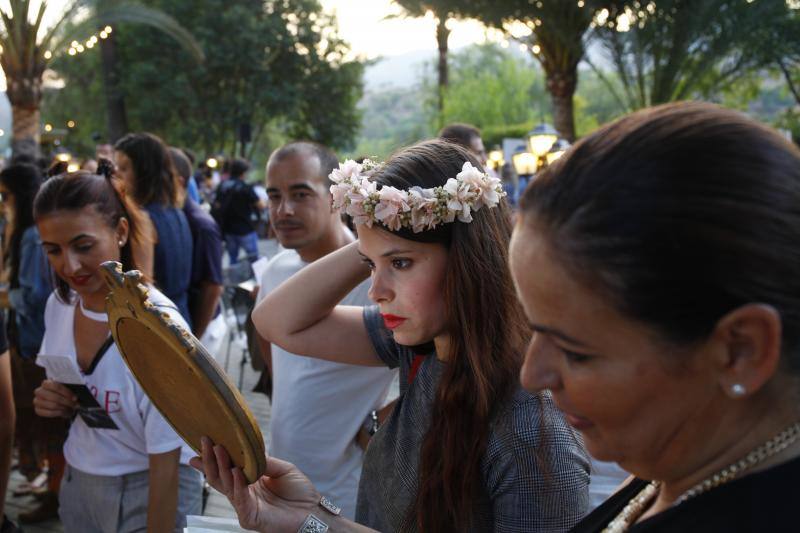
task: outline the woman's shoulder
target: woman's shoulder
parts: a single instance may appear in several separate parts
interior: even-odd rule
[[[554,403],[549,391],[534,393],[529,392],[518,385],[502,404],[493,420],[493,426],[522,426],[526,427],[538,425],[541,421],[553,422],[547,419],[553,418],[563,422],[563,416]]]
[[[529,393],[519,386],[500,408],[493,420],[487,452],[497,454],[504,454],[511,450],[523,454],[530,453],[531,448],[536,450],[536,455],[542,457],[544,453],[557,461],[557,456],[568,456],[585,464],[588,472],[589,460],[580,437],[566,422],[563,415],[555,405],[550,392]]]

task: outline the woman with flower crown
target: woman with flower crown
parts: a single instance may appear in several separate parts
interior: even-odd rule
[[[445,141],[427,141],[403,150],[377,168],[348,161],[331,174],[334,205],[353,217],[360,240],[306,267],[263,300],[253,313],[254,323],[264,337],[290,351],[359,365],[386,365],[400,368],[401,394],[391,415],[373,437],[367,450],[359,490],[356,521],[379,531],[567,531],[588,510],[588,460],[580,442],[546,393],[530,394],[520,388],[518,379],[524,347],[531,334],[515,295],[506,257],[511,227],[500,181],[487,176],[467,150]],[[361,528],[329,512],[335,510],[291,464],[269,457],[267,475],[247,488],[239,469],[231,469],[226,451],[205,439],[202,457],[192,463],[204,469],[209,481],[232,499],[243,527],[265,531],[313,531]],[[364,278],[372,275],[371,297],[377,306],[365,308],[337,306],[337,302]]]

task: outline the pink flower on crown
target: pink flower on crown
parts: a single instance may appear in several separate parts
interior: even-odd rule
[[[467,183],[460,182],[453,178],[449,178],[443,188],[449,196],[447,207],[450,212],[448,218],[454,219],[456,215],[461,222],[468,223],[472,221],[472,217],[470,211],[471,205],[475,199],[476,195]]]
[[[436,225],[436,217],[434,209],[438,202],[438,200],[431,189],[425,189],[415,186],[408,191],[409,199],[411,206],[411,224],[413,232],[418,233],[426,229],[433,229]]]
[[[359,164],[352,160],[347,160],[343,163],[339,163],[339,169],[335,169],[328,175],[332,182],[339,184],[358,180],[353,180],[354,177],[358,177],[362,170],[362,165]]]
[[[331,185],[330,190],[333,200],[332,199],[334,209],[341,209],[345,204],[349,193],[352,189],[352,185],[349,183],[336,183],[333,185]]]
[[[402,226],[401,214],[411,209],[408,203],[408,194],[393,187],[385,186],[379,192],[379,202],[375,207],[375,218],[393,231],[399,230]]]
[[[346,213],[354,218],[355,225],[365,224],[369,227],[372,227],[373,217],[373,213],[365,209],[365,202],[370,202],[370,197],[377,194],[377,189],[375,183],[366,178],[361,178],[360,184],[356,186],[351,187],[347,195],[350,201],[346,209]]]

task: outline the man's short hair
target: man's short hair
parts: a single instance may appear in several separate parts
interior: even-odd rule
[[[471,142],[475,137],[480,138],[481,136],[480,132],[476,127],[462,123],[456,123],[445,126],[439,133],[438,137],[444,140],[458,144],[466,148],[471,149]]]
[[[275,150],[271,155],[267,164],[267,170],[273,164],[294,156],[301,155],[316,157],[319,162],[320,168],[320,174],[319,178],[323,180],[326,186],[332,185],[329,175],[334,169],[338,168],[339,162],[338,158],[332,150],[321,144],[309,141],[293,141]]]
[[[238,178],[244,175],[250,168],[250,164],[247,160],[239,158],[235,158],[230,164],[229,170],[231,178]]]

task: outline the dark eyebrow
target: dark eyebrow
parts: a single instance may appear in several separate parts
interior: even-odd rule
[[[380,256],[382,257],[387,257],[395,255],[414,253],[413,250],[392,249],[388,251],[387,251]]]
[[[289,187],[290,192],[291,191],[302,190],[306,190],[312,192],[314,192],[313,188],[306,184],[297,184]]]
[[[267,193],[278,193],[280,192],[278,188],[274,187],[268,187],[266,190]]]
[[[71,239],[68,244],[71,244],[81,239],[86,238],[90,238],[94,239],[94,237],[90,235],[86,234],[79,234],[79,235]],[[56,246],[58,246],[58,244],[45,241],[41,241],[41,245]]]
[[[559,338],[573,345],[589,349],[590,348],[586,344],[555,329],[541,325],[531,323],[530,326],[535,332],[539,332]]]
[[[380,256],[383,257],[388,257],[394,255],[414,253],[415,251],[411,250],[391,249]],[[365,259],[369,259],[364,253],[358,250],[359,255],[360,255]]]

